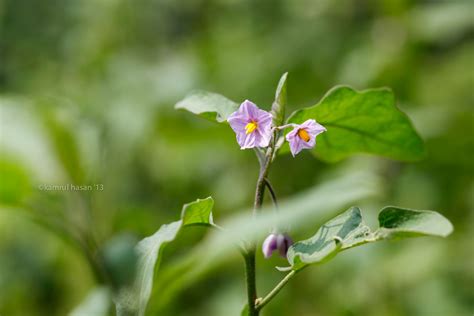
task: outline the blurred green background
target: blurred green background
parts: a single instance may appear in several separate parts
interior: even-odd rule
[[[471,315],[474,311],[474,185],[473,178],[474,118],[474,10],[473,1],[357,0],[246,1],[232,0],[2,0],[0,10],[0,316],[68,315],[101,281],[100,272],[89,265],[98,253],[112,258],[119,278],[127,278],[128,263],[120,257],[133,242],[155,232],[162,224],[178,219],[182,204],[211,195],[216,199],[215,216],[217,222],[252,204],[258,168],[253,151],[240,151],[230,129],[173,109],[173,105],[192,89],[216,91],[238,102],[248,98],[265,109],[270,107],[280,75],[288,70],[289,111],[316,103],[326,91],[336,84],[348,84],[358,89],[385,86],[393,88],[399,107],[408,113],[426,143],[428,158],[420,163],[408,164],[362,155],[334,165],[319,162],[307,152],[294,159],[290,156],[281,157],[272,168],[270,177],[281,199],[318,184],[336,173],[369,165],[383,177],[382,195],[362,203],[374,221],[380,205],[393,205],[439,211],[452,221],[456,229],[448,239],[424,238],[395,243],[385,242],[344,253],[326,265],[313,267],[298,275],[264,311],[263,315],[343,315],[396,316],[400,315],[443,316]],[[158,271],[147,315],[238,315],[245,301],[243,261],[236,254],[235,260],[225,263],[163,299]],[[161,269],[170,267],[206,235],[205,228],[189,229],[166,249]],[[282,276],[273,266],[285,264],[281,258],[265,261],[258,255],[258,286],[260,294],[267,293]],[[103,185],[103,190],[81,191],[46,190],[44,186],[66,184]],[[293,231],[294,238],[306,238],[315,231]],[[315,223],[323,220],[314,211]]]

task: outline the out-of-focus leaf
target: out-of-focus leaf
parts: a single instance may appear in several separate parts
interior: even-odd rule
[[[298,270],[310,264],[324,263],[334,257],[338,252],[363,244],[391,238],[395,237],[399,238],[406,237],[429,236],[435,236],[446,237],[452,232],[453,228],[451,223],[439,213],[432,211],[419,211],[406,209],[395,207],[387,207],[383,209],[379,215],[379,222],[380,228],[374,232],[363,222],[360,210],[356,207],[353,207],[342,214],[324,224],[312,238],[297,242],[289,248],[287,255],[288,260],[293,270]],[[290,268],[283,268],[280,270],[287,270]]]
[[[276,127],[283,124],[285,116],[285,109],[287,101],[287,77],[288,73],[284,73],[280,79],[276,91],[275,96],[275,100],[272,105],[271,112],[273,118],[273,122]]]
[[[68,316],[105,316],[109,315],[109,311],[111,300],[110,294],[109,290],[105,287],[99,287],[92,290],[82,303],[73,310]]]
[[[214,203],[213,198],[209,197],[205,199],[199,199],[194,202],[184,205],[180,220],[166,225],[162,225],[155,234],[140,241],[135,248],[138,256],[138,261],[135,280],[131,286],[126,286],[121,289],[115,299],[116,308],[118,316],[131,315],[136,315],[143,316],[151,294],[155,269],[160,263],[162,250],[165,245],[175,239],[182,227],[193,225],[213,225],[212,216],[211,211]]]
[[[82,184],[84,172],[83,171],[78,145],[77,138],[72,129],[66,122],[63,122],[52,113],[46,112],[44,115],[44,122],[48,132],[55,152],[58,159],[69,176],[76,184]]]
[[[213,197],[209,197],[205,199],[199,199],[193,202],[184,205],[183,208],[181,217],[183,222],[183,226],[199,225],[210,226],[214,225],[212,213],[214,202]]]
[[[387,88],[365,90],[360,92],[346,86],[338,86],[329,91],[318,104],[294,112],[288,119],[289,123],[301,123],[309,119],[314,119],[327,128],[326,132],[317,137],[317,145],[312,151],[323,160],[333,162],[343,159],[355,153],[367,153],[376,154],[403,161],[412,161],[420,159],[424,156],[424,149],[423,142],[413,127],[407,116],[396,107],[393,93]]]
[[[209,120],[221,123],[226,121],[229,116],[238,109],[239,105],[223,96],[215,93],[203,91],[198,91],[189,95],[175,105],[175,109],[183,109],[195,114],[199,115]]]

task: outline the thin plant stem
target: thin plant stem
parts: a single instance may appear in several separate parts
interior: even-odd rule
[[[278,208],[278,203],[276,195],[274,190],[271,184],[267,178],[264,179],[265,183],[265,184],[270,193],[271,198],[274,205],[277,210]]]
[[[256,308],[258,311],[262,309],[266,304],[272,300],[274,296],[278,294],[280,291],[296,273],[297,271],[293,270],[287,274],[261,301],[260,300],[256,306]]]
[[[259,311],[256,307],[257,292],[256,283],[256,277],[255,272],[256,268],[255,259],[256,247],[253,242],[247,247],[247,251],[244,256],[245,264],[248,304],[249,316],[259,316]],[[266,182],[265,180],[268,174],[275,148],[274,141],[268,149],[263,164],[261,164],[259,175],[256,186],[253,214],[255,216],[262,207]],[[276,131],[274,134],[274,139],[276,136]]]

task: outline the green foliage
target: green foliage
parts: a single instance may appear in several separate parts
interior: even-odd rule
[[[327,128],[327,132],[319,136],[317,144],[313,151],[318,157],[326,161],[333,162],[343,159],[353,154],[362,152],[381,155],[399,160],[409,161],[418,160],[424,156],[423,142],[414,129],[407,116],[396,107],[393,93],[388,89],[372,89],[359,92],[349,87],[343,86],[338,86],[329,91],[317,105],[295,111],[288,119],[289,123],[301,123],[309,119],[314,119]]]
[[[238,104],[221,95],[215,93],[203,91],[198,91],[189,95],[175,105],[175,109],[183,109],[195,114],[199,115],[209,120],[221,123],[226,121],[229,115],[236,111],[238,107]]]
[[[439,213],[431,211],[418,211],[407,209],[403,209],[389,206],[384,208],[380,213],[378,217],[380,228],[377,234],[383,238],[393,237],[426,236],[434,236],[447,237],[452,232],[453,228],[451,223]]]
[[[214,225],[212,219],[212,208],[214,204],[213,198],[209,197],[205,199],[199,199],[194,202],[184,205],[180,220],[161,226],[159,230],[154,234],[140,241],[135,248],[138,257],[138,261],[134,285],[123,287],[115,298],[115,302],[118,316],[131,315],[136,315],[143,316],[151,294],[155,269],[160,263],[163,247],[175,239],[182,227],[193,225]]]
[[[380,228],[373,232],[370,229],[364,222],[359,208],[353,207],[324,224],[312,238],[297,242],[290,247],[287,254],[288,260],[293,270],[298,270],[303,268],[310,264],[324,263],[334,257],[338,252],[363,244],[396,237],[437,236],[446,237],[452,232],[453,228],[450,222],[444,217],[438,213],[433,211],[419,211],[406,209],[395,207],[387,207],[382,210],[379,215],[379,222]]]
[[[195,201],[184,205],[183,208],[181,217],[183,226],[201,225],[206,226],[211,226],[215,225],[213,221],[212,210],[214,205],[214,201],[211,196],[205,199],[198,199]]]

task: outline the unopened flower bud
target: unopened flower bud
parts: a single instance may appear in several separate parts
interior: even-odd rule
[[[285,257],[289,247],[291,246],[293,242],[289,236],[285,234],[276,233],[272,233],[267,237],[263,243],[262,248],[263,253],[265,258],[270,258],[273,252],[277,250],[279,251],[280,256]]]

